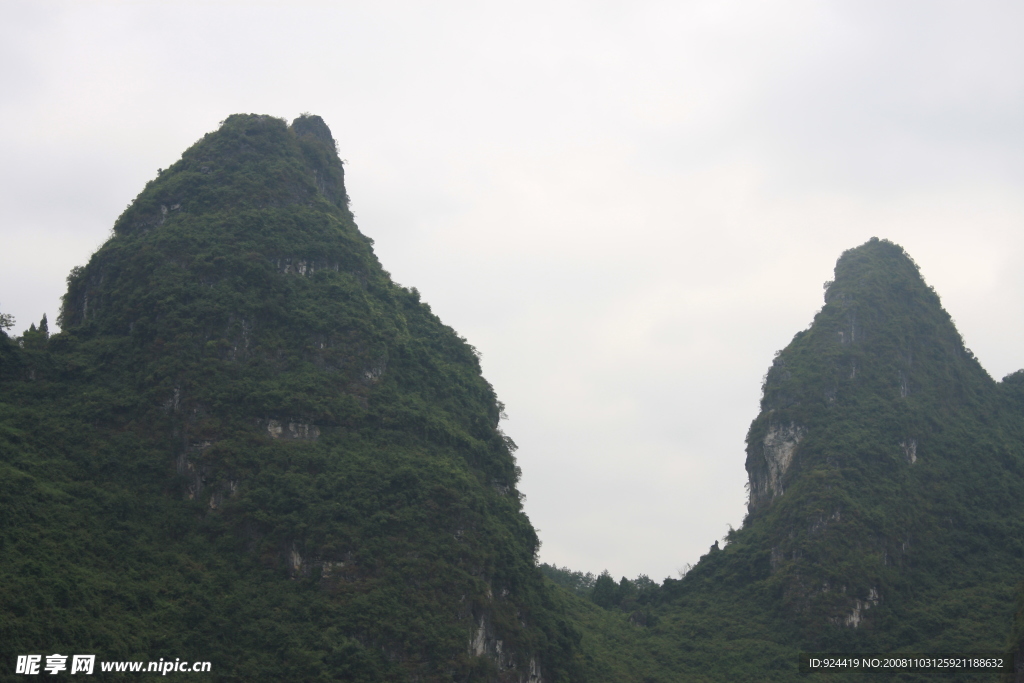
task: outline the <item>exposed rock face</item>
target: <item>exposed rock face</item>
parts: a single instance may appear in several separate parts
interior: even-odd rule
[[[495,663],[499,676],[499,680],[503,683],[544,683],[540,665],[535,656],[531,656],[525,666],[520,666],[513,651],[507,647],[503,640],[497,637],[486,614],[481,614],[478,620],[469,642],[469,654],[478,657],[486,657]]]
[[[863,601],[859,599],[855,600],[855,605],[853,610],[845,621],[845,625],[856,628],[861,623],[863,612],[869,608],[878,605],[880,601],[880,597],[877,589],[873,587],[869,591],[867,599]]]
[[[916,439],[911,438],[907,438],[900,441],[900,446],[908,463],[913,465],[917,460],[917,443]]]
[[[756,507],[784,493],[783,478],[792,463],[797,447],[804,435],[804,429],[793,423],[786,425],[770,425],[760,446],[762,463],[750,473],[750,507]]]
[[[291,421],[287,421],[283,422],[271,419],[267,424],[267,431],[270,436],[275,439],[283,439],[316,440],[320,435],[320,431],[317,426],[310,424]]]

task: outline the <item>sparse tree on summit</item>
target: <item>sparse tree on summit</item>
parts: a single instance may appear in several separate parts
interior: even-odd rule
[[[0,331],[5,331],[13,327],[15,323],[15,319],[13,315],[5,313],[0,312]]]

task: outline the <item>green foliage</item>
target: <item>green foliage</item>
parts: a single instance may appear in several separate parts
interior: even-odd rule
[[[599,606],[607,609],[617,605],[620,599],[620,594],[619,587],[611,577],[607,571],[603,571],[595,582],[591,597],[592,601]]]
[[[159,174],[117,220],[112,238],[69,276],[57,335],[49,335],[45,319],[16,342],[0,335],[0,621],[0,660],[25,652],[95,652],[105,659],[183,658],[213,661],[212,680],[470,681],[519,674],[535,659],[550,681],[578,679],[577,636],[535,565],[538,538],[522,510],[511,441],[498,430],[500,407],[472,348],[410,291],[393,284],[353,222],[332,136],[319,117],[302,116],[292,126],[271,117],[236,115],[184,153],[181,160]],[[483,623],[483,657],[468,648]]]
[[[15,324],[15,319],[13,315],[5,313],[0,312],[0,334],[5,334],[7,330],[11,329]]]
[[[541,563],[539,567],[543,575],[556,584],[582,597],[588,597],[593,590],[596,579],[593,573],[589,572],[574,571],[566,567]]]
[[[635,619],[646,621],[650,616],[649,606],[655,604],[659,598],[659,586],[646,575],[640,575],[633,581],[623,576],[617,584],[606,570],[596,577],[592,572],[585,573],[554,565],[540,564],[541,573],[555,584],[583,598],[587,598],[599,606],[608,609],[615,609],[633,614]],[[644,610],[636,613],[637,609]]]

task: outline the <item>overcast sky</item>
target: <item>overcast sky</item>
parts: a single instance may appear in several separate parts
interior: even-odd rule
[[[338,141],[356,220],[397,282],[418,288],[437,314],[482,351],[485,374],[507,406],[506,432],[519,444],[526,508],[543,541],[541,560],[582,570],[661,579],[696,559],[745,514],[744,436],[758,406],[761,379],[776,352],[811,321],[839,253],[876,235],[902,244],[915,259],[987,370],[998,379],[1024,364],[1024,3],[919,1],[427,2],[0,2],[0,310],[17,316],[17,333],[45,314],[54,321],[67,274],[107,238],[114,220],[154,174],[232,112],[255,112],[290,118],[307,111],[323,116]]]

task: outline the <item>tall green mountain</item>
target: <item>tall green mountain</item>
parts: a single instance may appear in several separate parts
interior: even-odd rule
[[[799,652],[1008,652],[1024,569],[1024,371],[994,383],[964,344],[950,318],[910,257],[895,243],[874,239],[839,258],[834,280],[826,284],[824,307],[775,359],[764,380],[761,410],[746,435],[750,509],[742,528],[730,533],[723,548],[716,544],[682,580],[668,579],[659,590],[621,610],[604,611],[577,600],[572,610],[583,627],[591,680],[700,681],[793,680]],[[955,680],[994,680],[992,674],[971,676],[950,673]],[[934,680],[942,674],[905,675],[901,680]],[[648,626],[635,628],[637,613]]]
[[[116,221],[111,238],[69,278],[57,335],[34,327],[16,342],[0,332],[0,676],[10,676],[18,654],[93,653],[101,660],[210,660],[213,680],[478,681],[545,682],[576,679],[578,635],[536,567],[537,536],[522,510],[513,442],[498,429],[501,406],[482,374],[475,349],[434,315],[416,291],[394,284],[353,221],[334,139],[320,117],[305,115],[291,123],[265,116],[235,114],[151,182]]]
[[[773,582],[784,605],[822,645],[871,644],[888,648],[911,646],[962,650],[1003,639],[1010,614],[1008,584],[998,587],[998,577],[1020,578],[1024,553],[1024,415],[1013,399],[1017,375],[1001,386],[994,383],[965,346],[934,291],[924,284],[913,261],[895,244],[874,240],[839,259],[834,282],[826,284],[826,306],[776,359],[766,378],[761,412],[747,435],[747,469],[750,476],[750,530],[761,529]],[[931,612],[936,603],[949,603],[949,613]]]

